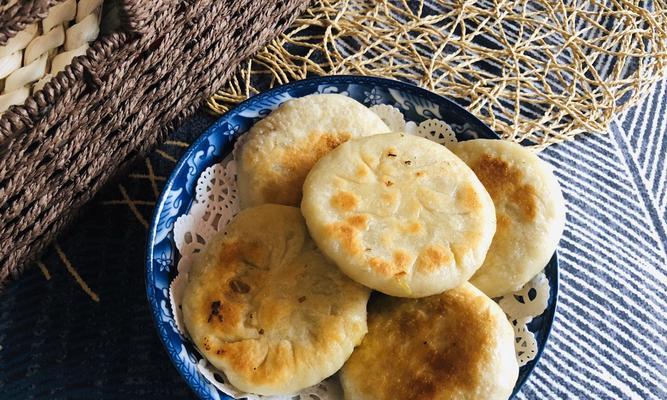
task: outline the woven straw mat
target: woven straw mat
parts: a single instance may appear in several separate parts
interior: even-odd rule
[[[613,116],[633,104],[667,70],[667,7],[665,1],[616,0],[612,1],[509,1],[493,0],[471,1],[405,1],[318,0],[291,27],[244,64],[233,78],[208,101],[209,108],[216,114],[222,114],[235,104],[269,87],[314,75],[343,74],[375,75],[409,81],[451,98],[463,105],[505,138],[518,141],[528,140],[541,147],[568,140],[584,132],[605,133]]]

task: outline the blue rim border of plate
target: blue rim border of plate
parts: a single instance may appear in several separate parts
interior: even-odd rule
[[[490,135],[499,138],[501,137],[478,118],[453,101],[445,97],[413,84],[392,79],[372,76],[344,75],[333,75],[321,77],[315,77],[280,85],[251,97],[240,103],[223,115],[195,140],[182,155],[172,171],[163,188],[152,214],[145,259],[146,267],[144,275],[147,298],[149,302],[154,326],[166,351],[168,339],[160,331],[157,317],[161,310],[152,291],[155,286],[153,276],[154,244],[157,228],[157,221],[165,201],[165,197],[171,187],[176,176],[185,162],[208,135],[212,131],[219,129],[226,121],[228,114],[232,112],[240,112],[250,104],[273,96],[278,93],[306,84],[347,83],[351,84],[359,82],[389,85],[411,92],[416,92],[420,95],[436,103],[445,103],[463,114],[480,129]],[[560,281],[560,266],[556,251],[544,269],[554,268],[553,281],[550,290],[549,304],[553,303],[553,307],[548,307],[539,318],[544,320],[546,327],[543,333],[543,346],[538,346],[538,350],[529,371],[518,380],[510,397],[511,400],[516,396],[539,363],[542,355],[548,344],[558,306],[558,296]],[[200,392],[201,388],[195,386],[191,380],[185,378],[186,371],[176,361],[172,353],[167,352],[173,365],[191,389],[200,397],[207,394]]]

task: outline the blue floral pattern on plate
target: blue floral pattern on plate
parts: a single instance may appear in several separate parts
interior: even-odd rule
[[[203,399],[232,399],[213,386],[197,369],[197,362],[200,357],[192,344],[184,340],[175,327],[174,319],[169,306],[169,284],[177,273],[176,269],[178,253],[173,240],[173,224],[177,217],[187,213],[194,198],[194,189],[199,175],[208,167],[219,162],[230,152],[237,137],[246,132],[259,119],[267,115],[285,101],[315,93],[338,93],[351,97],[368,106],[383,104],[391,105],[401,110],[406,120],[418,123],[433,118],[441,119],[453,128],[458,141],[480,138],[499,138],[494,132],[475,117],[459,106],[446,98],[410,84],[382,78],[353,76],[333,76],[305,80],[278,87],[250,98],[225,114],[207,131],[195,141],[177,164],[166,184],[155,209],[148,240],[146,263],[146,285],[147,295],[159,335],[175,367],[198,396]],[[517,393],[537,363],[547,341],[556,308],[558,285],[558,262],[555,254],[544,271],[550,285],[550,295],[548,307],[542,315],[532,320],[528,326],[535,336],[538,346],[538,353],[535,359],[521,368],[513,395]]]

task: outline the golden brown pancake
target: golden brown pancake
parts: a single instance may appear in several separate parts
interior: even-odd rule
[[[355,100],[339,94],[316,94],[285,102],[276,110],[255,124],[249,133],[247,141],[241,149],[238,176],[239,195],[242,208],[268,203],[298,206],[301,199],[301,190],[305,177],[318,159],[342,143],[351,138],[385,132],[390,130],[376,114]]]
[[[217,368],[224,372],[231,383],[242,391],[265,395],[290,394],[318,383],[339,370],[366,333],[366,306],[369,290],[346,277],[322,255],[308,235],[302,216],[297,208],[275,205],[264,205],[242,211],[228,227],[227,232],[209,243],[203,255],[197,260],[190,273],[182,304],[184,323],[193,341],[204,356]]]
[[[538,158],[536,154],[518,144],[506,141],[478,139],[451,145],[450,149],[465,162],[469,165],[484,185],[493,200],[496,212],[497,229],[483,265],[472,278],[471,282],[491,297],[497,297],[518,290],[545,267],[555,250],[564,228],[565,220],[565,204],[558,182],[548,164]]]
[[[498,305],[468,282],[457,288],[438,295],[417,299],[402,299],[379,295],[370,301],[368,319],[368,333],[361,344],[354,352],[343,368],[340,376],[346,400],[381,400],[390,399],[413,400],[446,399],[476,400],[507,399],[511,393],[518,375],[518,365],[515,357],[513,328]]]

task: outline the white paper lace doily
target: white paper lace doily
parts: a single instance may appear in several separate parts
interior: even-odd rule
[[[176,245],[181,257],[178,264],[178,274],[170,286],[170,299],[176,327],[183,336],[187,337],[183,323],[180,305],[185,285],[191,265],[210,239],[227,225],[239,211],[236,178],[236,164],[234,156],[247,137],[244,133],[238,138],[231,156],[221,162],[206,169],[199,178],[195,190],[195,199],[188,213],[179,217],[174,224],[174,236]],[[543,313],[546,308],[549,296],[549,284],[544,274],[540,273],[521,289],[513,294],[501,297],[498,301],[512,323],[515,333],[515,347],[520,367],[536,357],[537,344],[533,334],[528,330],[527,325],[533,318]],[[223,373],[211,366],[203,357],[197,364],[198,369],[217,389],[234,398],[254,400],[265,399],[278,400],[313,399],[330,400],[342,398],[342,391],[336,375],[316,385],[289,396],[262,396],[240,392],[228,383]],[[426,120],[418,124],[411,121],[406,122],[400,110],[388,105],[377,105],[370,108],[394,131],[401,131],[429,139],[440,144],[444,144],[456,142],[455,132],[445,122],[435,119]]]

